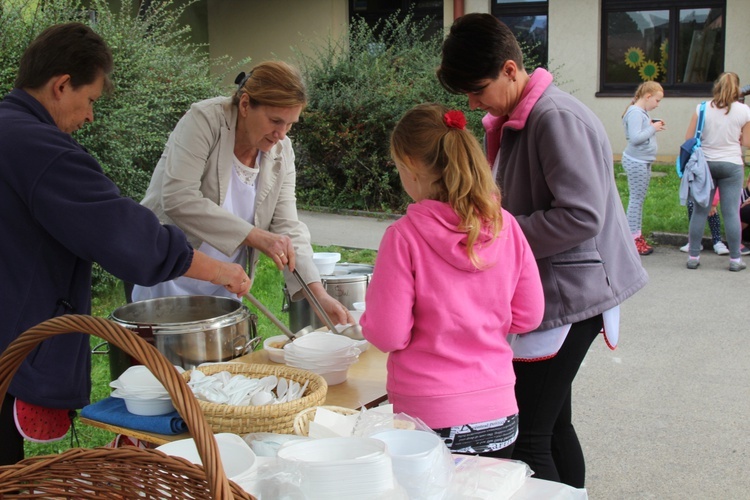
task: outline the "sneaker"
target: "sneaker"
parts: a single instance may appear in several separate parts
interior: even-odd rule
[[[730,260],[729,266],[729,270],[735,272],[743,270],[746,268],[746,264],[742,261],[732,261]]]
[[[749,247],[743,245],[740,250],[741,255],[744,256],[750,255],[750,248],[747,248]]]
[[[653,252],[653,248],[646,243],[645,239],[641,236],[635,238],[635,244],[639,255],[648,255]]]
[[[679,249],[681,252],[688,253],[689,251],[689,242],[687,243]]]
[[[699,267],[700,263],[699,259],[695,259],[689,258],[686,265],[687,269],[696,269]]]
[[[728,249],[725,244],[721,241],[719,241],[713,245],[714,252],[719,255],[727,255],[730,253]]]

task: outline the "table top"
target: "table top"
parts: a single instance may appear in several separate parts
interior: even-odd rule
[[[387,373],[386,368],[387,355],[372,346],[359,356],[358,361],[349,367],[347,380],[340,384],[329,386],[324,404],[357,409],[363,406],[370,408],[378,405],[387,399],[385,386]],[[145,441],[157,444],[161,444],[189,437],[187,433],[176,435],[165,435],[131,429],[113,425],[81,417],[79,419],[81,423],[104,429],[119,434],[124,434]],[[276,364],[269,360],[266,350],[260,350],[232,360],[238,362],[268,364]]]

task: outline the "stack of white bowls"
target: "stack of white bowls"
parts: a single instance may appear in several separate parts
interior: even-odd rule
[[[284,346],[284,357],[286,365],[311,371],[321,375],[330,386],[342,383],[346,380],[350,365],[357,361],[361,350],[359,342],[337,334],[318,332],[313,332],[299,338]]]
[[[130,366],[117,380],[111,382],[110,386],[115,389],[110,396],[124,399],[127,410],[131,413],[138,415],[150,416],[167,414],[175,410],[167,391],[146,366],[142,365]]]
[[[391,459],[386,452],[384,443],[376,439],[360,437],[341,437],[286,442],[278,451],[278,458],[281,464],[290,470],[300,470],[300,487],[307,499],[353,499],[394,498],[390,494],[397,486],[394,479]]]
[[[454,475],[454,464],[450,453],[443,441],[437,434],[428,431],[416,430],[393,429],[375,433],[371,437],[383,442],[392,461],[395,476],[401,486],[407,491],[410,499],[419,500],[440,500],[444,498]]]

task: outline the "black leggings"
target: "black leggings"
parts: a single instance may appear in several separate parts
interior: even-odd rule
[[[533,362],[513,362],[516,375],[515,391],[519,409],[519,435],[514,448],[512,458],[526,462],[534,472],[535,478],[564,483],[577,488],[583,488],[585,480],[585,463],[582,450],[572,423],[571,394],[573,381],[590,346],[603,327],[603,316],[599,315],[572,325],[567,337],[556,356],[548,360]]]
[[[14,397],[6,394],[0,413],[0,442],[3,442],[0,446],[0,466],[5,465],[11,465],[16,463],[24,458],[24,444],[23,439],[16,428],[13,416],[13,409]]]

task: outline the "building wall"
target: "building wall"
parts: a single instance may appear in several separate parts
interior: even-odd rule
[[[279,59],[292,63],[297,62],[292,47],[296,47],[310,54],[315,46],[325,42],[329,37],[336,39],[344,33],[348,23],[348,0],[307,0],[303,2],[295,0],[222,0],[208,2],[208,33],[210,48],[210,54],[212,58],[229,55],[235,62],[249,56],[252,60],[250,66],[270,59]],[[227,76],[227,85],[233,81],[234,76]]]
[[[343,34],[348,23],[348,0],[223,0],[208,2],[208,32],[211,57],[227,54],[236,60],[246,57],[252,57],[251,65],[266,60],[276,58],[294,62],[293,45],[310,53],[316,45],[331,37],[337,38]],[[604,123],[617,158],[626,145],[620,117],[631,99],[625,97],[597,97],[599,78],[601,15],[601,0],[549,0],[549,66],[559,86],[574,95],[592,109]],[[727,0],[726,53],[725,70],[737,72],[744,85],[750,83],[750,66],[747,62],[747,49],[750,45],[750,30],[747,26],[750,15],[750,0]],[[694,97],[672,98],[667,94],[658,109],[651,114],[665,120],[668,129],[658,135],[659,160],[671,162],[684,139],[684,134],[696,104],[704,99]],[[463,0],[464,12],[490,12],[491,0]],[[444,21],[447,29],[453,21],[454,0],[444,0]]]

